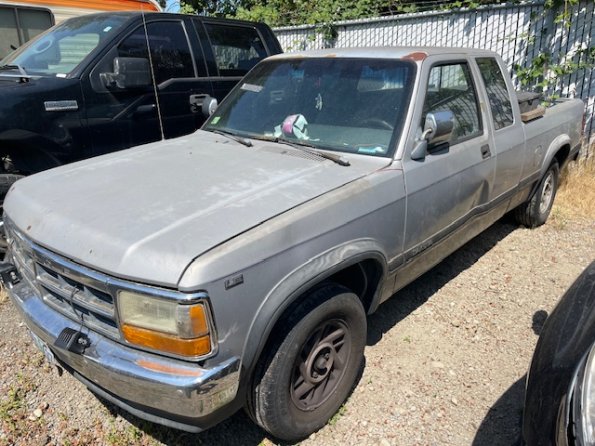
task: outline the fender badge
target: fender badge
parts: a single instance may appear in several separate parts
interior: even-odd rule
[[[76,100],[63,100],[59,101],[45,101],[44,103],[45,111],[74,111],[78,110],[78,104]]]
[[[226,280],[225,281],[224,285],[226,290],[228,290],[236,286],[243,284],[244,282],[243,273],[239,275]]]

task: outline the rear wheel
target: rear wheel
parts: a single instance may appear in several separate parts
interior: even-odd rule
[[[366,336],[366,318],[364,309],[358,297],[347,289],[338,285],[330,284],[313,292],[305,298],[283,322],[284,328],[257,369],[248,407],[249,413],[259,425],[277,438],[287,441],[296,441],[306,437],[322,427],[336,413],[351,391],[361,366]]]
[[[551,211],[559,183],[559,166],[556,160],[550,166],[542,178],[534,194],[531,199],[521,205],[516,209],[514,214],[517,222],[527,227],[532,228],[539,226],[545,223]]]

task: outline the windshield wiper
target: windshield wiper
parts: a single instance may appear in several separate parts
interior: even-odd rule
[[[251,141],[249,139],[242,137],[230,132],[221,130],[212,130],[211,128],[210,132],[218,134],[227,137],[248,147],[252,147],[253,145]]]
[[[15,64],[6,64],[8,65],[4,65],[0,66],[0,71],[14,70],[18,70],[21,75],[23,76],[27,76],[27,74],[25,70],[21,65]]]
[[[15,64],[8,64],[4,65],[0,65],[0,71],[18,70],[19,71],[19,75],[13,75],[7,74],[3,76],[12,77],[17,77],[19,78],[19,82],[23,83],[27,83],[32,77],[27,74],[25,70],[21,65]]]
[[[302,141],[293,141],[283,138],[275,137],[273,138],[262,138],[265,140],[285,144],[302,151],[311,154],[318,156],[325,159],[330,160],[341,166],[350,166],[349,160],[344,157],[340,155],[328,153],[321,151],[315,146],[309,143]]]

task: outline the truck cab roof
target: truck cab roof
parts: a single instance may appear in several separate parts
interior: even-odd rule
[[[430,56],[451,54],[459,57],[464,56],[487,56],[494,57],[498,54],[489,50],[466,48],[439,47],[402,46],[386,46],[382,47],[367,47],[345,48],[337,48],[288,53],[275,55],[273,58],[278,59],[315,57],[355,58],[404,59],[418,60],[420,61]]]

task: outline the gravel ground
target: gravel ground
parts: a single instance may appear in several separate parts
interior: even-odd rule
[[[535,230],[524,229],[506,222],[499,222],[384,304],[368,321],[369,335],[365,355],[365,367],[358,385],[345,405],[325,427],[304,441],[303,445],[512,445],[519,440],[525,376],[539,332],[545,319],[565,290],[595,257],[595,222],[590,220],[560,219],[554,213],[548,224]],[[276,444],[241,412],[207,432],[191,435],[144,422],[98,400],[79,382],[67,374],[59,377],[56,371],[45,364],[43,357],[34,347],[12,304],[4,300],[0,305],[0,445],[173,444],[242,445]]]

